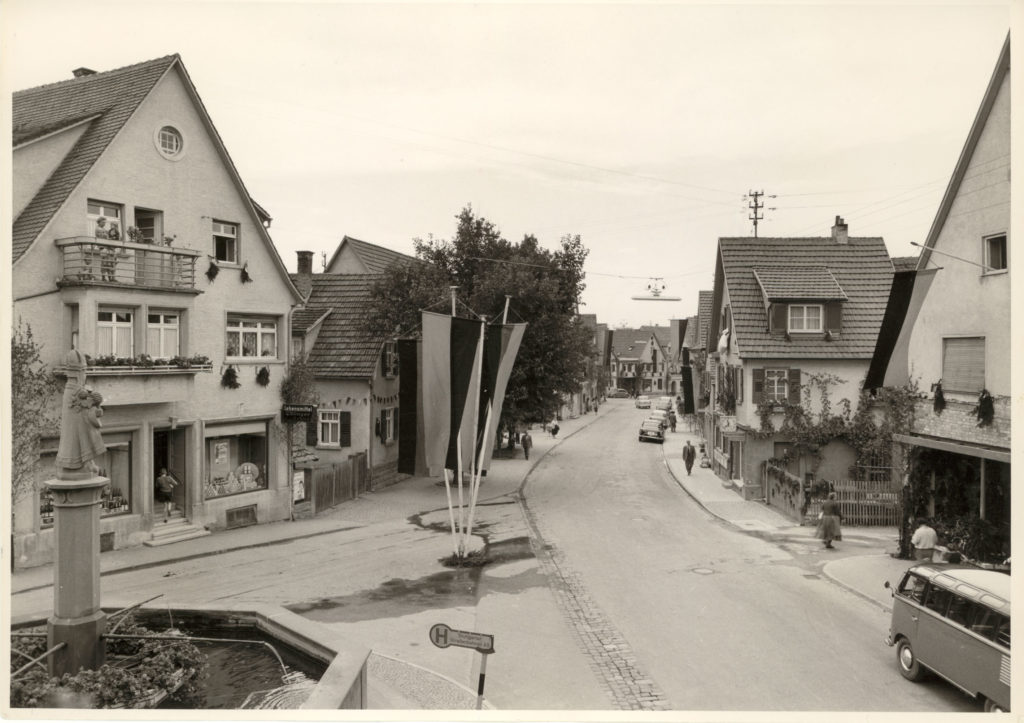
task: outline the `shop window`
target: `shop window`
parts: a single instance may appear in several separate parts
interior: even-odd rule
[[[229,317],[226,332],[226,356],[238,358],[256,358],[277,357],[277,324],[274,320],[240,317]]]
[[[180,340],[179,325],[180,315],[176,313],[157,312],[148,314],[147,329],[147,353],[154,358],[166,359],[180,355],[179,346]]]
[[[267,427],[265,422],[230,425],[223,429],[213,426],[207,428],[206,451],[206,464],[207,472],[203,495],[208,499],[249,492],[268,488],[267,470],[268,460]]]
[[[93,461],[99,469],[98,474],[110,480],[109,484],[103,489],[99,514],[104,517],[130,513],[132,505],[132,448],[131,435],[126,433],[103,435],[107,453],[96,457]],[[46,482],[56,478],[56,456],[59,440],[44,440],[37,470],[37,479],[40,491],[40,501],[39,510],[41,527],[52,526],[54,519],[53,495],[46,486]]]
[[[97,316],[97,336],[96,355],[101,356],[111,356],[129,358],[134,356],[134,334],[133,330],[134,312],[126,309],[99,309]]]

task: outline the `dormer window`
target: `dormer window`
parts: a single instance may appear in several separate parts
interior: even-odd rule
[[[787,330],[792,333],[823,332],[823,310],[822,305],[816,304],[790,304],[789,306]]]

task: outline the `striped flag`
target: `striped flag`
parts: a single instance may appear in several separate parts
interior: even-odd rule
[[[483,374],[479,415],[479,428],[476,447],[478,453],[483,448],[484,454],[480,468],[484,473],[489,467],[493,452],[493,439],[483,439],[484,427],[490,412],[491,424],[487,432],[488,438],[493,435],[500,419],[506,388],[525,332],[526,324],[508,324],[489,327],[485,338],[483,358]]]
[[[419,393],[422,370],[422,353],[420,341],[411,339],[398,340],[397,346],[399,357],[399,439],[398,473],[418,476],[430,476],[430,471],[426,464],[423,408]]]

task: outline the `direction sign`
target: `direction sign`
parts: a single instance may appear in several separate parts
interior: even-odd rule
[[[308,422],[312,420],[316,411],[316,405],[294,404],[283,404],[281,411],[282,422]]]
[[[432,643],[439,648],[445,648],[452,646],[474,649],[481,653],[488,654],[494,653],[494,636],[475,632],[455,630],[444,624],[436,624],[430,627],[429,636]]]

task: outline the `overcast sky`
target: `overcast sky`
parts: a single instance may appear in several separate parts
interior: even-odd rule
[[[297,249],[331,254],[345,234],[410,254],[414,237],[451,238],[457,213],[468,203],[513,242],[532,232],[549,249],[565,234],[579,234],[589,253],[585,311],[614,326],[659,323],[696,313],[697,290],[711,287],[717,237],[752,235],[747,191],[766,192],[760,236],[826,236],[837,214],[846,218],[852,236],[883,236],[892,255],[917,255],[910,242],[923,241],[968,132],[1010,24],[1007,2],[777,5],[765,4],[351,4],[335,2],[149,2],[5,0],[3,69],[9,91],[67,79],[78,66],[103,71],[178,52],[252,196],[275,217],[271,232],[285,264],[294,271]],[[660,277],[679,302],[631,301],[648,286],[648,277]]]

